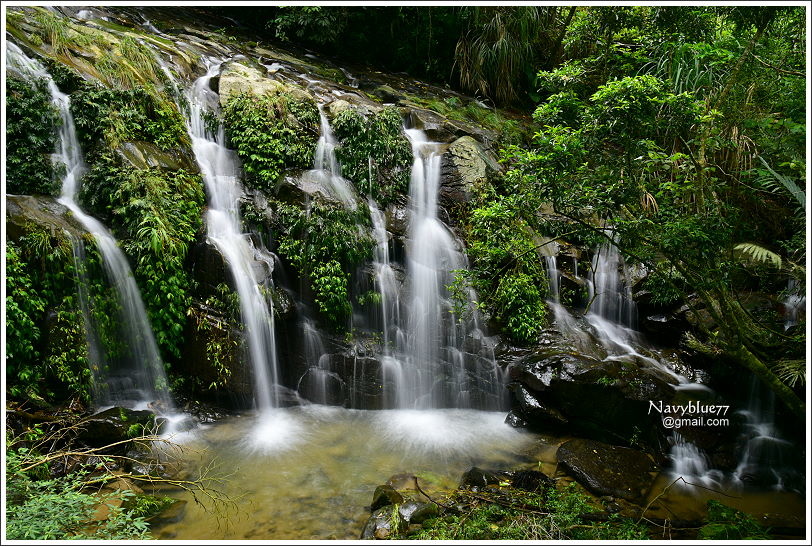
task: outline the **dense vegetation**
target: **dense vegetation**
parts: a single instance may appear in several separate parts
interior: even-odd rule
[[[345,61],[424,78],[477,96],[470,100],[407,95],[399,104],[368,111],[350,106],[329,112],[344,176],[381,206],[406,207],[412,152],[402,130],[404,107],[428,108],[449,119],[480,126],[497,135],[491,145],[505,169],[471,187],[471,199],[442,211],[464,242],[471,264],[448,289],[461,318],[468,304],[468,286],[475,288],[490,325],[518,345],[533,346],[548,323],[544,246],[556,241],[571,243],[588,253],[607,242],[618,246],[628,264],[646,266],[645,289],[662,309],[686,305],[697,319],[681,342],[683,348],[711,358],[714,373],[752,372],[778,397],[784,409],[799,419],[805,414],[805,322],[785,329],[779,302],[806,293],[806,13],[801,7],[565,7],[561,6],[393,7],[294,6],[258,8],[207,8],[201,12],[233,15],[262,39],[307,47]],[[204,186],[193,159],[183,115],[184,99],[168,81],[146,44],[110,24],[108,30],[70,22],[45,9],[9,13],[9,34],[39,54],[61,90],[68,94],[87,165],[79,200],[83,208],[109,226],[129,260],[174,389],[190,394],[225,389],[241,358],[239,303],[226,275],[203,287],[192,269],[195,245],[203,246]],[[90,407],[95,389],[89,335],[96,335],[103,368],[123,357],[117,322],[119,313],[93,238],[31,222],[16,229],[6,248],[6,388],[10,402],[29,420],[7,444],[9,538],[148,538],[145,502],[125,492],[92,495],[88,485],[114,479],[88,465],[72,471],[52,467],[30,408]],[[353,329],[353,313],[375,300],[368,266],[374,248],[366,206],[349,207],[317,192],[305,195],[285,179],[311,168],[319,130],[319,109],[306,90],[289,88],[262,96],[244,92],[231,95],[219,114],[229,145],[240,158],[249,197],[239,202],[245,227],[276,253],[323,327],[338,338]],[[568,490],[527,496],[520,507],[471,500],[466,517],[448,511],[409,539],[645,538],[645,528],[621,518],[583,526],[584,499]],[[7,193],[56,197],[63,166],[51,162],[60,121],[45,81],[25,82],[10,72],[6,81]],[[764,538],[764,531],[750,519],[722,505],[712,505],[703,538]],[[215,372],[210,382],[185,372],[189,330],[205,333],[200,356]],[[767,294],[774,307],[753,309],[742,295]],[[99,504],[110,504],[111,517],[98,524],[87,525]],[[527,507],[547,503],[551,513],[528,514]],[[231,45],[237,38],[223,31],[220,37]]]

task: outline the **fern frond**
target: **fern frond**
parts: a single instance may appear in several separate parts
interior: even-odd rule
[[[755,262],[765,263],[773,266],[779,269],[782,267],[783,261],[779,255],[759,245],[752,243],[741,243],[734,246],[734,251],[742,258]]]
[[[790,387],[794,387],[799,381],[801,386],[805,385],[806,375],[806,364],[805,360],[781,360],[773,366],[773,372],[777,375],[780,380]]]
[[[801,207],[805,210],[806,199],[804,191],[797,186],[793,180],[774,171],[764,159],[760,156],[758,158],[765,167],[781,185],[784,188],[797,200]]]

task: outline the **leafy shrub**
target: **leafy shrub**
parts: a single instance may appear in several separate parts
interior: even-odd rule
[[[6,538],[12,540],[42,540],[97,539],[115,540],[151,538],[148,525],[143,516],[138,513],[123,509],[121,503],[131,500],[135,495],[132,491],[124,490],[102,495],[94,495],[85,489],[86,471],[73,472],[63,477],[47,479],[34,479],[22,470],[17,450],[7,450],[6,468],[8,501],[6,508]],[[99,505],[106,505],[110,513],[106,519],[95,522],[94,517]]]
[[[285,94],[259,96],[244,93],[230,97],[223,111],[223,119],[229,144],[239,155],[246,176],[244,182],[247,187],[271,192],[287,168],[306,168],[312,164],[318,124],[318,112],[314,104],[297,99]]]
[[[275,214],[272,222],[275,236],[278,241],[278,253],[311,282],[320,310],[332,327],[340,327],[342,319],[351,311],[347,284],[351,271],[360,264],[371,258],[374,242],[365,230],[358,228],[369,224],[369,218],[363,209],[349,210],[331,203],[326,203],[317,199],[311,203],[308,211],[276,201],[271,201]]]
[[[6,188],[8,193],[21,194],[58,194],[59,190],[50,156],[55,151],[56,139],[56,129],[60,121],[58,110],[53,104],[45,80],[41,80],[31,83],[16,78],[10,75],[6,82]]]
[[[312,283],[315,294],[315,300],[321,312],[331,325],[338,326],[348,317],[352,310],[349,300],[347,286],[347,275],[342,269],[340,263],[334,260],[315,265],[311,274]]]
[[[129,89],[105,87],[99,84],[85,83],[80,90],[71,95],[71,110],[82,147],[88,155],[93,156],[130,141],[141,141],[154,142],[161,150],[170,150],[176,147],[188,145],[188,137],[183,118],[173,103],[167,99],[161,99],[153,87],[138,86]]]
[[[6,252],[7,272],[6,282],[7,294],[6,351],[7,392],[11,397],[27,399],[37,404],[46,405],[68,396],[77,396],[86,401],[90,401],[91,379],[83,319],[79,309],[76,294],[75,267],[70,243],[65,236],[55,237],[42,229],[32,225],[29,232],[16,242],[9,241]]]
[[[111,219],[110,223],[125,253],[135,259],[134,271],[159,347],[166,356],[180,358],[184,327],[190,302],[191,279],[184,266],[189,247],[201,228],[202,209],[205,201],[202,182],[199,175],[180,170],[172,171],[155,168],[136,170],[118,166],[112,158],[106,157],[96,162],[84,180],[82,197],[89,202],[94,210]]]
[[[343,176],[352,181],[360,191],[372,196],[385,206],[407,190],[412,159],[411,148],[403,132],[401,115],[395,107],[389,107],[365,117],[356,110],[349,108],[339,113],[332,122],[334,131],[341,144],[336,150],[336,156],[341,164]]]
[[[470,222],[467,227],[473,284],[483,299],[483,303],[501,323],[507,334],[517,342],[531,342],[546,322],[546,310],[544,299],[547,289],[547,279],[540,262],[532,230],[519,215],[519,209],[511,200],[480,196],[470,215]]]

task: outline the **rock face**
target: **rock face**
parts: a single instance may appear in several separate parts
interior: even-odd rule
[[[656,451],[666,450],[666,432],[657,415],[649,414],[649,400],[670,400],[676,395],[672,384],[657,372],[633,364],[610,360],[603,360],[580,353],[550,340],[550,346],[529,351],[522,356],[513,355],[509,373],[512,382],[509,386],[515,401],[512,420],[523,421],[536,430],[547,430],[580,434],[616,444],[638,443]]]
[[[577,479],[580,483],[597,495],[618,497],[631,501],[639,501],[643,499],[654,481],[658,468],[651,457],[645,453],[628,448],[610,445],[595,441],[582,439],[576,439],[565,442],[558,448],[557,459],[567,472]]]
[[[86,233],[79,223],[75,221],[67,208],[52,197],[44,196],[14,195],[6,194],[6,231],[8,240],[14,241],[29,231],[31,223],[40,226],[56,236],[62,236],[64,232],[68,232],[71,236],[78,238]]]
[[[441,169],[441,177],[440,198],[444,206],[449,207],[455,204],[468,202],[472,197],[472,190],[474,186],[485,182],[492,173],[499,172],[501,168],[495,158],[483,148],[483,146],[470,136],[464,136],[451,143],[443,157]]]
[[[312,98],[308,92],[297,86],[268,76],[267,71],[262,71],[256,67],[238,62],[232,62],[225,66],[220,74],[218,88],[221,106],[225,105],[231,96],[243,93],[251,93],[257,95],[288,93],[298,98],[307,100]]]
[[[157,418],[151,411],[141,410],[134,410],[118,407],[114,407],[90,417],[83,422],[77,438],[90,445],[99,447],[125,440],[143,434],[158,433],[165,422],[165,418]]]

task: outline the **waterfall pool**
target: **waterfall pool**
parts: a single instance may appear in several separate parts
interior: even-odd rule
[[[463,473],[472,466],[488,468],[509,468],[538,457],[527,452],[539,450],[539,436],[514,429],[503,423],[504,413],[467,410],[396,410],[368,411],[313,405],[234,417],[177,437],[192,474],[214,462],[218,464],[217,474],[232,474],[223,490],[237,503],[218,515],[193,502],[189,494],[177,491],[165,493],[188,501],[183,519],[152,529],[155,539],[358,539],[367,517],[374,489],[394,475],[407,473],[419,476],[421,487],[428,492],[455,487]],[[551,456],[554,461],[555,447],[551,445]]]
[[[319,405],[313,405],[233,416],[176,436],[173,440],[182,447],[180,463],[188,477],[208,468],[213,476],[227,476],[227,480],[218,488],[234,502],[218,510],[210,503],[196,504],[188,492],[168,489],[156,492],[188,501],[181,519],[152,527],[154,539],[206,540],[306,540],[325,539],[358,540],[369,513],[369,508],[375,488],[395,476],[417,475],[420,485],[429,495],[456,488],[463,473],[473,466],[488,469],[534,469],[556,477],[556,449],[566,438],[534,434],[504,425],[504,413],[454,409],[438,410],[355,410]],[[653,500],[647,517],[687,521],[704,516],[707,501],[713,499],[749,512],[765,525],[803,525],[805,510],[803,495],[787,491],[727,491],[719,494],[709,490],[673,487],[663,496],[658,494],[674,480],[669,472],[662,472],[655,482],[647,500]]]

